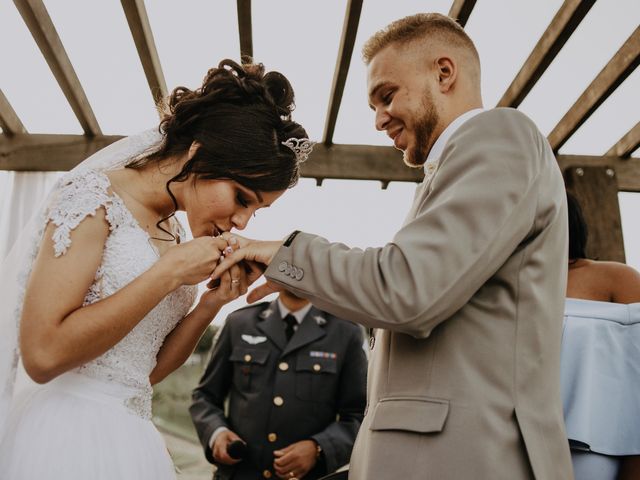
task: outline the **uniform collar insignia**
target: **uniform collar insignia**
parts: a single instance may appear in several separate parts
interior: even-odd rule
[[[327,322],[327,320],[321,315],[314,315],[313,317],[317,324],[317,325],[322,326],[324,326]]]
[[[267,318],[273,313],[271,309],[272,308],[267,308],[258,315],[263,319],[265,319]]]

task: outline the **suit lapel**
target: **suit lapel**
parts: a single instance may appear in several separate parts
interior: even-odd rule
[[[284,323],[281,317],[277,303],[277,301],[273,301],[268,307],[260,313],[261,321],[257,323],[257,328],[261,331],[281,350],[283,350],[287,344],[284,327]]]
[[[313,307],[312,307],[305,317],[288,343],[283,351],[282,356],[288,355],[288,354],[313,342],[326,335],[325,329],[319,325],[327,322],[322,312]]]

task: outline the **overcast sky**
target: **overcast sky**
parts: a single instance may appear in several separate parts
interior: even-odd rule
[[[158,123],[153,104],[120,2],[100,0],[44,0],[46,6],[105,134],[132,134]],[[297,93],[295,115],[315,140],[321,139],[347,0],[257,0],[253,2],[254,58],[289,77]],[[304,179],[267,211],[260,211],[245,233],[250,236],[272,239],[281,238],[296,228],[320,234],[332,240],[360,247],[384,245],[401,225],[412,199],[415,184],[391,183],[386,191],[376,182],[327,180],[318,188],[313,180]],[[640,2],[636,0],[599,0],[519,108],[535,121],[543,133],[548,134],[563,115],[638,25]],[[176,2],[146,0],[146,6],[168,87],[198,87],[206,70],[224,57],[239,58],[236,0],[183,0]],[[478,0],[466,28],[479,50],[483,67],[483,96],[487,109],[496,104],[563,1],[559,0]],[[0,44],[11,47],[11,55],[5,56],[0,74],[0,87],[30,133],[83,133],[29,32],[11,0],[0,0]],[[364,67],[360,59],[361,45],[370,35],[396,18],[421,11],[448,13],[452,0],[415,1],[397,0],[393,2],[365,0],[356,45],[334,138],[335,143],[389,145],[388,138],[373,129],[373,117],[367,106]],[[638,122],[638,93],[640,89],[640,69],[636,70],[562,148],[560,153],[602,155]],[[627,262],[640,270],[640,227],[636,219],[640,210],[640,194],[621,193],[620,197]],[[244,303],[241,299],[228,307],[218,319]],[[6,193],[6,173],[0,173],[0,188]]]

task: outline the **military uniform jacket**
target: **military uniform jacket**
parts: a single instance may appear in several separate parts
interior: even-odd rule
[[[265,273],[266,278],[309,300],[319,308],[378,330],[369,366],[368,408],[350,460],[350,479],[361,480],[400,478],[404,480],[515,479],[561,480],[573,478],[560,398],[560,346],[567,273],[567,220],[565,191],[562,176],[547,140],[527,117],[516,109],[498,108],[480,113],[463,123],[445,143],[435,174],[417,187],[414,202],[404,225],[387,246],[360,251],[303,232],[283,243]]]
[[[199,385],[194,391],[190,411],[207,459],[213,463],[212,452],[208,444],[211,436],[217,428],[225,426],[239,435],[248,444],[249,458],[232,467],[219,466],[219,478],[248,479],[276,477],[273,469],[274,451],[305,439],[313,439],[322,447],[323,457],[305,479],[315,479],[347,463],[362,419],[366,400],[366,358],[361,327],[328,314],[312,307],[287,343],[284,324],[276,301],[240,309],[229,316],[216,342],[208,365]],[[223,410],[228,396],[228,416]]]

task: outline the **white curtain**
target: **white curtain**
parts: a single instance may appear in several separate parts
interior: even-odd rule
[[[61,176],[63,172],[21,172],[5,171],[0,173],[0,260],[5,258],[21,230],[35,212],[57,179]]]

